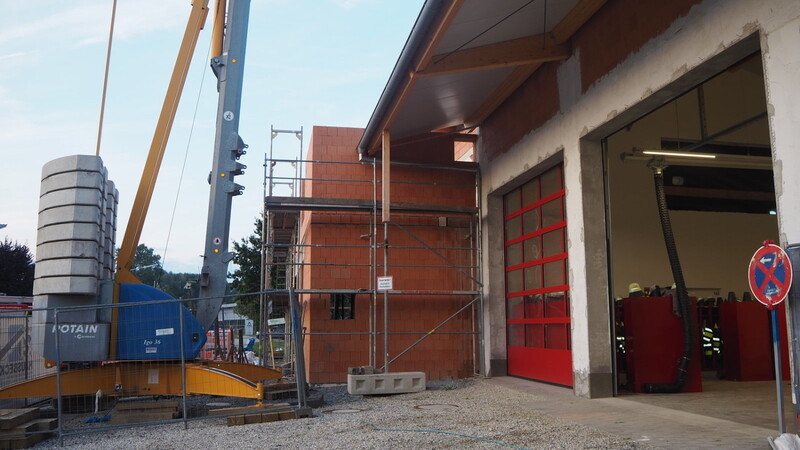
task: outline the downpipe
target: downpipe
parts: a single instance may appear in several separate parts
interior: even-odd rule
[[[682,319],[683,331],[683,351],[677,367],[676,379],[675,383],[653,384],[646,384],[644,388],[646,393],[676,393],[681,391],[687,378],[687,370],[692,357],[692,343],[694,339],[688,294],[677,251],[666,202],[664,190],[664,178],[663,171],[666,166],[663,161],[653,160],[648,165],[654,172],[655,187],[660,220],[671,269],[676,288],[678,311]]]

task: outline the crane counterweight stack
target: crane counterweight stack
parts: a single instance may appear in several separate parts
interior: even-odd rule
[[[51,161],[44,165],[42,172],[34,288],[34,308],[52,308],[46,311],[36,312],[36,323],[44,324],[33,337],[34,341],[44,341],[44,356],[55,362],[55,333],[59,332],[60,359],[64,361],[102,361],[108,358],[109,337],[111,317],[105,309],[85,309],[61,314],[57,327],[52,307],[86,306],[111,302],[118,193],[100,157],[87,155],[72,155]]]

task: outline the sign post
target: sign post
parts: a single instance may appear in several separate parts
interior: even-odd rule
[[[781,356],[778,319],[776,306],[782,302],[788,294],[792,281],[792,267],[789,257],[781,247],[775,245],[770,241],[764,241],[763,245],[755,253],[751,259],[748,270],[748,278],[749,286],[756,299],[767,307],[771,314],[772,334],[778,409],[778,423],[779,431],[782,435],[785,430],[783,411],[783,398]]]

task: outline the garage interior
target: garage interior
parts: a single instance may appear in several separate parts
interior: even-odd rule
[[[616,394],[647,403],[752,424],[756,413],[766,428],[776,423],[776,393],[768,311],[748,292],[747,263],[764,240],[778,241],[778,228],[763,70],[760,53],[756,52],[604,139],[605,148],[610,285],[614,325]],[[681,320],[675,315],[670,290],[674,283],[657,204],[653,164],[663,167],[664,194],[687,291],[692,301],[693,357],[680,394],[643,394],[647,383],[674,383],[683,341]],[[781,309],[783,361],[783,380],[789,379],[784,313]],[[788,418],[792,407],[788,382],[784,387],[784,409]],[[730,414],[736,402],[754,414]],[[789,431],[795,431],[790,419]]]

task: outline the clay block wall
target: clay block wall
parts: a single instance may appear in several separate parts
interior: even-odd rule
[[[360,237],[372,233],[369,214],[362,213],[313,211],[302,214],[302,239],[305,244],[317,244],[331,247],[308,247],[304,249],[304,262],[301,285],[307,289],[371,289],[369,237]],[[428,295],[392,295],[389,299],[390,331],[422,333],[390,336],[390,356],[395,356],[471,300],[464,296]],[[473,373],[474,336],[461,334],[431,336],[390,366],[391,371],[425,371],[429,379],[466,377]],[[474,174],[397,166],[392,168],[392,180],[460,184],[464,186],[411,184],[392,184],[392,201],[448,205],[475,206]],[[348,367],[369,364],[369,336],[365,334],[307,336],[305,349],[310,383],[345,382]],[[396,290],[473,290],[471,282],[452,268],[427,266],[445,266],[445,262],[429,250],[422,249],[391,249],[389,256],[390,273]],[[331,333],[363,333],[369,331],[371,293],[356,295],[355,319],[335,320],[330,319],[331,294],[303,295],[305,331]],[[440,222],[439,216],[393,214],[393,221],[406,227],[429,246],[471,248],[469,219],[449,216]],[[361,129],[314,127],[307,160],[357,161],[356,145],[361,135]],[[304,195],[310,197],[372,199],[372,183],[312,180],[305,183]],[[307,178],[372,180],[372,166],[308,163]],[[467,310],[441,328],[441,332],[472,331],[472,310]],[[389,238],[391,246],[422,247],[420,243],[401,230],[390,226]],[[473,264],[468,250],[438,250],[450,260],[464,266]],[[377,321],[379,330],[383,330],[383,295],[379,294],[377,300]],[[377,335],[378,366],[383,365],[383,335]],[[377,238],[383,242],[383,225],[379,224]],[[383,253],[378,251],[378,261],[382,265]]]

